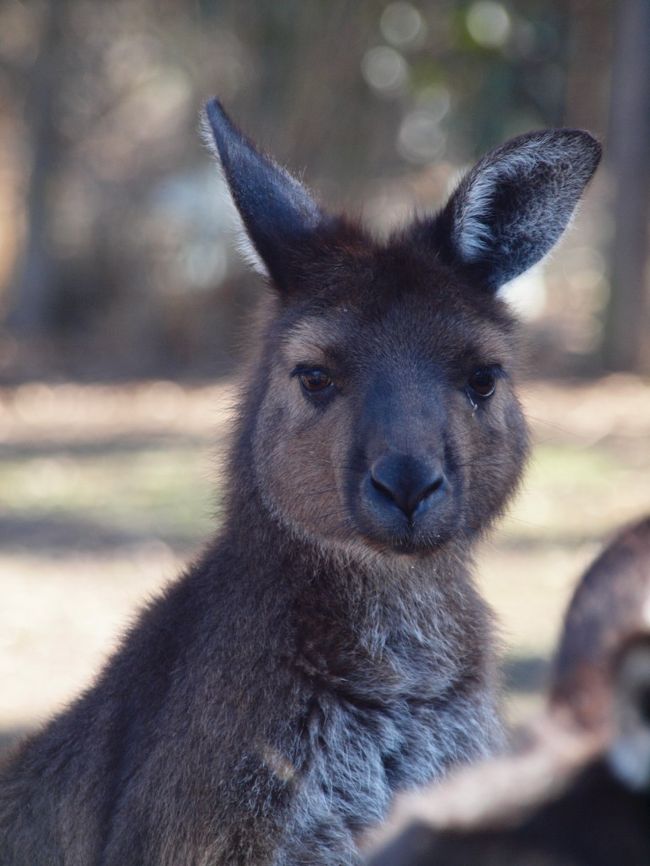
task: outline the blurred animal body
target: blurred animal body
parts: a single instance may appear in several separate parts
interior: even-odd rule
[[[621,533],[583,575],[568,609],[553,676],[547,713],[528,733],[528,740],[518,753],[474,767],[436,788],[405,800],[397,810],[389,839],[371,860],[372,866],[561,866],[643,866],[650,863],[650,615],[650,517]]]
[[[262,866],[345,866],[361,862],[358,843],[365,830],[383,819],[395,793],[437,779],[451,766],[489,755],[501,742],[495,687],[491,614],[472,583],[471,545],[501,512],[519,481],[527,452],[526,426],[514,390],[517,351],[516,324],[495,290],[543,256],[559,238],[599,160],[600,148],[588,134],[568,129],[527,134],[490,153],[467,175],[440,214],[418,220],[381,244],[346,219],[327,215],[302,184],[255,148],[214,101],[207,107],[207,126],[250,241],[271,282],[244,379],[229,467],[225,525],[199,561],[143,613],[92,688],[19,748],[0,770],[0,863],[4,866]]]
[[[551,710],[570,715],[576,725],[586,729],[600,729],[611,716],[612,693],[609,661],[631,635],[650,632],[650,516],[640,523],[625,530],[600,555],[582,577],[567,611],[562,636],[555,660],[550,697]]]

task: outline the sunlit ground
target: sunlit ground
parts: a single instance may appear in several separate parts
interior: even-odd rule
[[[185,388],[166,382],[119,387],[30,385],[0,391],[0,734],[4,741],[48,716],[89,682],[142,601],[177,573],[210,532],[219,514],[219,469],[233,389],[223,385]],[[506,652],[507,707],[511,718],[518,722],[537,707],[564,608],[575,579],[610,531],[650,510],[650,384],[634,378],[614,377],[582,385],[529,384],[524,395],[537,446],[523,490],[507,519],[478,555],[481,583],[499,615]]]

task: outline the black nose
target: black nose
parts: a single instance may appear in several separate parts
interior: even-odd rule
[[[372,465],[370,473],[372,486],[384,503],[389,502],[397,507],[410,519],[420,505],[429,504],[434,494],[439,493],[444,489],[445,479],[440,461],[435,459],[423,459],[402,455],[388,455],[380,458]]]

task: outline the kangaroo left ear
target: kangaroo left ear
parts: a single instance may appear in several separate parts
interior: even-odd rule
[[[269,157],[259,152],[252,142],[234,125],[217,99],[208,103],[205,110],[208,128],[232,195],[250,240],[277,288],[287,290],[292,281],[291,264],[300,248],[313,233],[329,219],[303,185]]]
[[[436,243],[447,258],[463,266],[487,288],[494,290],[525,271],[550,251],[565,230],[585,186],[596,170],[601,154],[601,145],[589,134],[579,130],[557,129],[529,133],[513,139],[489,153],[466,175],[433,225]]]

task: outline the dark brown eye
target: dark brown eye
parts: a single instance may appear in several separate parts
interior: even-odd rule
[[[496,378],[493,371],[488,368],[479,368],[472,373],[468,380],[468,385],[470,393],[469,397],[475,396],[481,399],[486,399],[493,395],[496,385]]]
[[[331,387],[333,383],[332,378],[324,371],[315,367],[314,369],[306,370],[300,373],[299,377],[302,386],[305,391],[311,394],[322,393]]]

